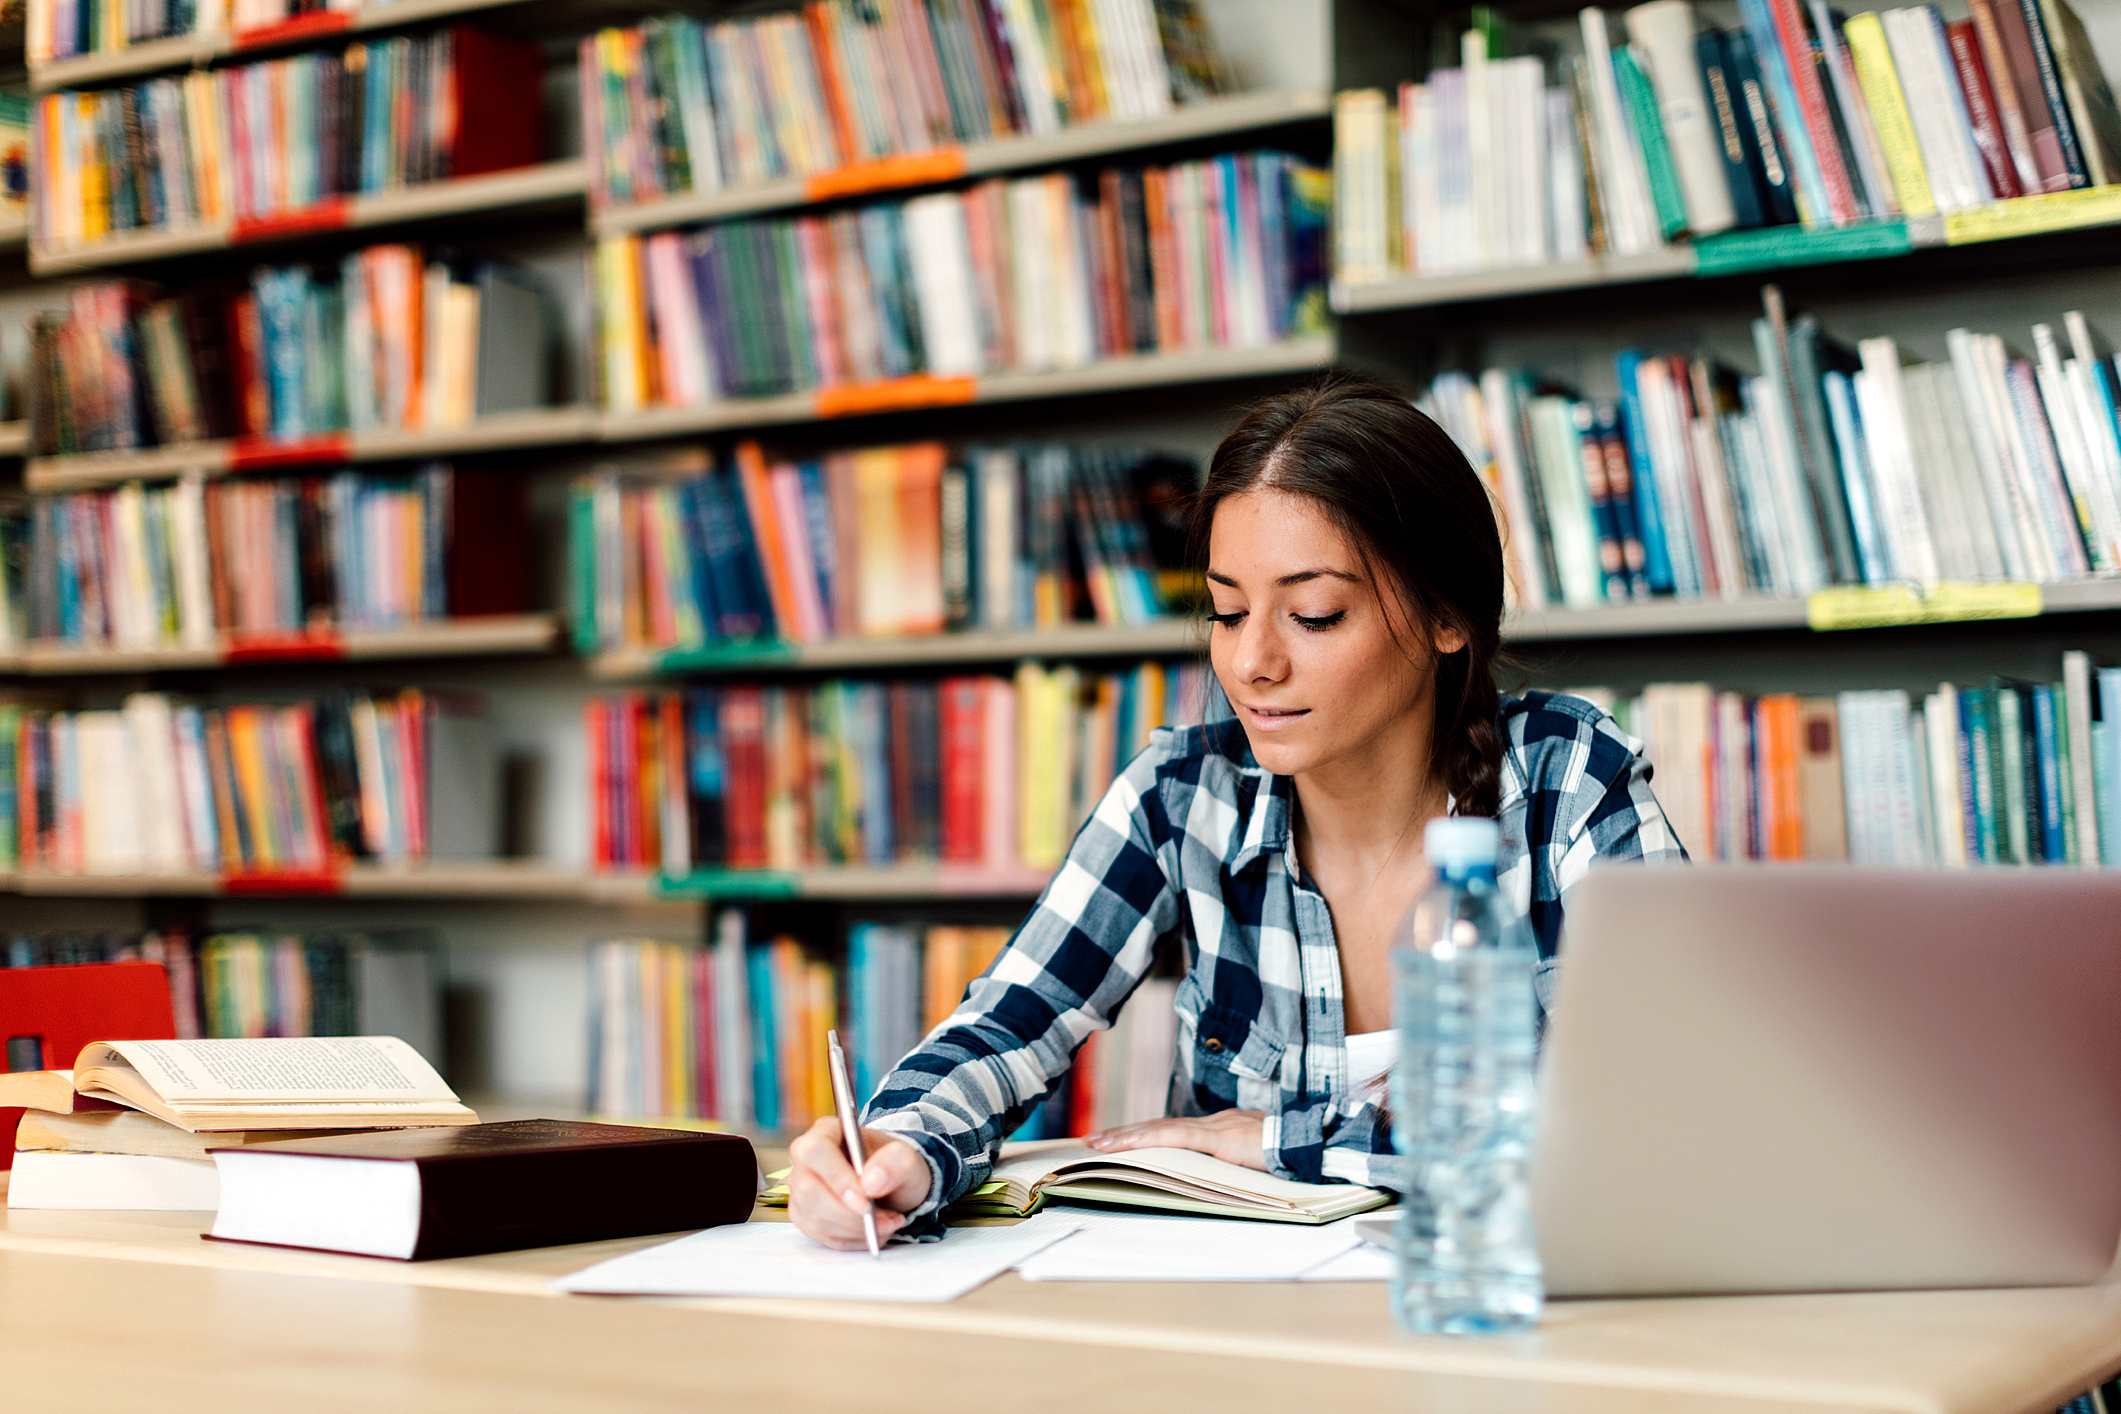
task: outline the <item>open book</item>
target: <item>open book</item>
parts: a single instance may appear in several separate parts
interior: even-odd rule
[[[1158,1147],[1105,1155],[1071,1138],[1005,1145],[988,1179],[950,1206],[945,1218],[1012,1217],[1034,1213],[1049,1200],[1113,1207],[1308,1224],[1324,1223],[1391,1203],[1392,1195],[1382,1190],[1346,1184],[1308,1184],[1282,1179],[1189,1150]],[[786,1206],[785,1169],[759,1200],[766,1207]]]
[[[1392,1196],[1382,1190],[1347,1184],[1308,1184],[1287,1180],[1181,1148],[1148,1148],[1106,1155],[1070,1139],[1011,1146],[992,1170],[987,1181],[952,1208],[958,1216],[1026,1214],[1054,1200],[1106,1206],[1307,1224],[1323,1223],[1387,1204]]]
[[[80,1052],[73,1069],[0,1074],[0,1107],[18,1106],[61,1114],[116,1108],[139,1110],[188,1131],[339,1129],[475,1124],[478,1118],[409,1044],[393,1037],[114,1041],[92,1042]]]

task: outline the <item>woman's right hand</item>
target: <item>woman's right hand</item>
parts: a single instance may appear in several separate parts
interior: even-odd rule
[[[905,1214],[925,1201],[932,1181],[926,1160],[913,1146],[889,1132],[864,1128],[862,1134],[867,1161],[858,1176],[843,1147],[840,1121],[830,1116],[818,1120],[790,1145],[789,1215],[796,1227],[818,1245],[840,1250],[867,1250],[862,1214],[874,1206],[879,1242],[888,1241],[907,1221]]]

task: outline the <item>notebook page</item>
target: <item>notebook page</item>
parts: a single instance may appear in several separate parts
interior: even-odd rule
[[[1295,1207],[1323,1198],[1343,1199],[1353,1190],[1347,1184],[1308,1184],[1282,1179],[1262,1171],[1236,1165],[1193,1150],[1162,1147],[1103,1154],[1082,1144],[1050,1148],[1003,1160],[993,1168],[992,1177],[1016,1179],[1028,1185],[1071,1164],[1093,1164],[1103,1167],[1133,1168],[1197,1183],[1213,1189],[1274,1199]]]
[[[836,1252],[813,1244],[791,1224],[758,1222],[715,1228],[593,1266],[552,1283],[555,1289],[571,1293],[712,1296],[746,1296],[945,1303],[977,1287],[1075,1230],[1076,1215],[1046,1214],[1009,1227],[955,1228],[937,1243],[887,1245],[880,1258],[865,1252]]]
[[[456,1101],[455,1093],[409,1043],[395,1037],[141,1040],[97,1043],[83,1050],[76,1069],[109,1065],[113,1057],[132,1068],[167,1102]]]
[[[1361,1242],[1358,1235],[1346,1222],[1315,1227],[1182,1217],[1169,1217],[1073,1210],[1068,1215],[1081,1230],[1017,1264],[1022,1277],[1035,1281],[1291,1281],[1345,1253]]]

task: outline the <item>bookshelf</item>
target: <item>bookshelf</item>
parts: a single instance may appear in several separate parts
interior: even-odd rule
[[[8,670],[35,677],[61,677],[207,670],[220,668],[544,654],[555,649],[563,628],[561,616],[551,612],[422,622],[389,629],[350,628],[275,636],[242,637],[223,632],[212,646],[129,649],[82,648],[32,642],[0,662]]]

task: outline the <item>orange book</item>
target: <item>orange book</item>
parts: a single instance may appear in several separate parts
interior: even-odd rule
[[[931,1031],[954,1011],[963,991],[964,960],[967,953],[966,928],[953,926],[935,926],[926,930],[923,941],[923,1031]]]
[[[1089,31],[1086,0],[1051,0],[1051,11],[1067,96],[1066,121],[1073,125],[1105,115],[1102,75],[1098,71],[1098,57]]]
[[[888,636],[903,633],[904,541],[900,526],[899,457],[896,448],[871,448],[852,453],[855,503],[856,572],[858,576],[856,630],[865,636]]]
[[[396,703],[400,782],[406,817],[405,834],[408,860],[418,861],[426,859],[428,847],[427,752],[428,699],[420,689],[406,688],[397,693]]]
[[[844,164],[860,161],[867,155],[860,144],[848,110],[849,101],[837,34],[826,5],[814,1],[804,6],[803,19],[809,30],[818,73],[818,80],[836,138],[840,160]]]
[[[804,1041],[809,1060],[807,1108],[812,1117],[834,1113],[829,1067],[817,1060],[826,1052],[828,1033],[838,1027],[834,968],[822,961],[808,961],[804,970],[806,993]]]
[[[1804,858],[1804,819],[1799,796],[1798,761],[1799,701],[1795,694],[1775,694],[1761,697],[1756,704],[1756,758],[1759,777],[1760,826],[1764,858],[1772,860],[1795,860]]]
[[[237,804],[234,776],[224,711],[210,710],[203,713],[206,750],[222,868],[236,871],[244,865],[236,814]]]
[[[244,867],[272,869],[286,862],[273,822],[270,805],[271,773],[267,765],[259,715],[264,709],[242,706],[229,708],[225,715],[232,771],[242,822],[249,830],[250,856],[238,862]]]
[[[1169,208],[1169,185],[1165,168],[1151,166],[1143,170],[1144,208],[1148,232],[1150,266],[1157,325],[1157,346],[1161,349],[1176,349],[1184,342],[1179,302],[1179,269]]]
[[[283,745],[287,748],[288,764],[296,791],[294,797],[300,867],[322,869],[331,864],[332,844],[320,770],[316,755],[313,706],[305,702],[284,709],[281,719]]]
[[[767,465],[756,439],[739,440],[735,450],[735,462],[741,491],[780,637],[793,637],[797,623],[793,581],[781,525],[771,493]],[[793,527],[795,533],[806,533],[806,527]]]
[[[910,634],[942,633],[946,615],[942,573],[941,484],[949,453],[941,443],[918,443],[898,449],[898,529],[901,540],[899,632]]]
[[[1134,334],[1130,324],[1124,244],[1120,224],[1120,173],[1110,167],[1100,174],[1100,197],[1096,208],[1097,288],[1094,295],[1104,314],[1105,347],[1099,350],[1104,357],[1123,356],[1134,352]]]
[[[784,1131],[794,1132],[808,1126],[816,1116],[809,1109],[810,1075],[814,1053],[807,1043],[808,987],[804,954],[798,941],[784,935],[772,943],[774,1013],[781,1125]]]
[[[634,718],[637,759],[632,764],[636,789],[634,798],[636,839],[640,842],[640,856],[636,863],[653,868],[659,865],[661,857],[660,821],[661,811],[660,716],[644,693],[629,695],[628,710]]]

